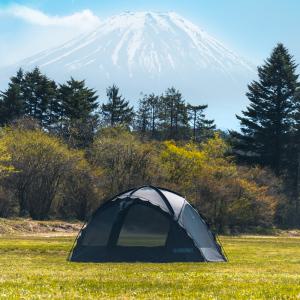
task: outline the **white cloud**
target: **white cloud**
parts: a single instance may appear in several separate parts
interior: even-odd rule
[[[60,45],[80,35],[92,30],[100,24],[99,18],[91,11],[87,9],[66,16],[50,15],[36,9],[33,9],[27,6],[17,5],[11,5],[0,10],[0,57],[5,59],[0,59],[0,67],[11,65],[40,52]],[[22,22],[22,26],[10,26],[11,33],[7,34],[7,26],[1,27],[7,23],[7,19],[13,19],[19,23]]]
[[[50,16],[39,10],[33,9],[26,6],[18,5],[13,5],[2,11],[2,14],[15,17],[27,22],[33,24],[41,26],[50,26],[71,28],[75,28],[82,32],[90,30],[96,27],[100,24],[99,18],[91,11],[87,9],[75,13],[71,15],[65,16]]]

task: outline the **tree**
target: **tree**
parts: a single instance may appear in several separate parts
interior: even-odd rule
[[[11,78],[8,87],[8,89],[0,94],[0,125],[4,125],[24,115],[24,99],[22,91],[23,86],[24,74],[22,69],[20,69],[15,76]]]
[[[151,118],[150,112],[151,114],[149,104],[147,100],[147,95],[143,97],[145,98],[139,100],[139,105],[138,109],[136,113],[135,120],[135,126],[138,132],[139,132],[143,135],[145,135],[149,130],[150,123],[151,121],[150,116]]]
[[[151,132],[152,137],[155,137],[158,124],[159,114],[159,108],[160,100],[159,96],[153,95],[155,94],[150,94],[150,95],[146,97],[146,99],[149,111],[149,115]]]
[[[150,133],[151,137],[153,138],[157,137],[157,130],[159,118],[159,113],[160,113],[159,109],[160,101],[159,97],[153,94],[149,94],[151,95],[144,95],[143,100],[142,98],[139,102],[139,107],[137,112],[136,113],[136,126],[137,130],[141,132],[142,134],[149,133]]]
[[[57,99],[57,87],[55,82],[51,80],[45,75],[43,75],[37,67],[34,70],[25,74],[23,82],[22,89],[24,100],[24,106],[25,114],[39,121],[42,127],[47,128],[51,127],[52,124],[58,120],[53,115],[56,114],[58,109],[54,109],[54,107],[58,106]]]
[[[160,125],[162,129],[166,134],[166,138],[173,139],[179,139],[185,137],[188,126],[188,117],[187,108],[180,92],[173,87],[167,90],[160,100],[160,119],[161,123]]]
[[[285,183],[286,187],[286,193],[288,196],[289,201],[285,203],[285,217],[281,221],[282,225],[295,226],[300,226],[300,86],[296,91],[294,96],[295,110],[293,117],[294,123],[291,131],[289,135],[289,141],[288,146],[286,150],[286,154],[288,158],[285,163],[286,174],[284,174]]]
[[[190,120],[192,121],[193,136],[193,140],[196,141],[200,141],[212,135],[210,134],[216,127],[214,123],[214,120],[210,120],[206,119],[206,117],[204,113],[204,111],[209,106],[205,105],[199,105],[195,106],[190,104],[187,105],[190,116]]]
[[[3,125],[11,122],[16,119],[24,117],[30,117],[36,119],[44,129],[50,130],[58,121],[60,106],[57,97],[57,87],[55,82],[42,74],[37,67],[33,71],[24,73],[22,69],[17,72],[16,76],[12,77],[7,90],[1,94],[0,111],[1,124]]]
[[[85,81],[78,81],[72,78],[68,81],[59,87],[58,94],[58,98],[61,105],[61,115],[60,119],[61,125],[61,130],[63,137],[67,140],[69,144],[75,147],[87,147],[92,142],[95,130],[98,124],[98,116],[96,112],[98,107],[96,91],[85,86]]]
[[[102,197],[102,191],[98,187],[102,181],[101,174],[101,170],[93,168],[90,165],[86,160],[82,160],[76,164],[63,176],[60,191],[61,198],[58,207],[58,211],[59,215],[65,218],[75,218],[82,221],[86,220],[99,205]]]
[[[216,133],[214,137],[199,145],[192,143],[183,146],[179,146],[174,143],[169,141],[165,142],[165,148],[161,154],[161,162],[166,178],[166,184],[174,188],[187,196],[198,209],[206,216],[208,220],[219,232],[223,232],[227,229],[232,230],[237,227],[241,230],[256,226],[269,227],[274,220],[275,210],[277,202],[277,195],[272,195],[266,185],[256,183],[248,173],[243,169],[241,173],[232,159],[227,154],[230,149],[226,143]]]
[[[277,175],[281,174],[284,167],[284,162],[286,159],[285,152],[287,148],[288,140],[293,124],[293,114],[295,107],[293,100],[296,89],[298,85],[297,81],[298,77],[295,73],[296,69],[296,64],[286,48],[282,44],[278,44],[272,51],[270,58],[268,58],[263,66],[258,68],[258,72],[259,80],[251,83],[248,87],[249,90],[247,94],[250,104],[245,111],[241,112],[243,116],[237,116],[241,126],[241,133],[235,132],[232,133],[235,139],[235,149],[238,156],[244,161],[252,163],[257,163],[263,166],[269,166]]]
[[[133,120],[134,114],[133,107],[129,106],[129,102],[124,99],[119,93],[119,88],[114,85],[107,89],[107,93],[108,101],[106,104],[102,104],[102,112],[104,119],[105,124],[111,126],[111,127],[116,126],[122,125],[129,126]]]
[[[7,147],[10,158],[11,164],[16,171],[6,178],[6,186],[13,190],[19,202],[21,216],[28,212],[33,219],[44,219],[48,217],[53,202],[63,178],[79,165],[84,164],[83,152],[71,150],[58,139],[47,134],[39,130],[27,130],[8,128],[3,131],[0,139],[0,143]]]
[[[154,158],[155,148],[149,143],[143,143],[134,136],[134,135],[120,127],[115,127],[111,128],[106,128],[101,131],[98,138],[96,138],[91,148],[89,159],[92,165],[100,168],[103,172],[101,181],[106,197],[110,197],[127,189],[137,186],[152,183],[152,177],[159,178],[159,173],[156,167],[157,165]]]

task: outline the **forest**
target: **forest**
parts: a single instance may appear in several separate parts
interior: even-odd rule
[[[107,99],[99,99],[96,90],[89,88],[85,82],[70,78],[66,83],[58,83],[48,77],[37,68],[26,72],[21,69],[10,79],[7,89],[0,93],[0,218],[29,217],[36,220],[42,220],[54,218],[86,220],[103,201],[120,192],[135,186],[150,184],[170,188],[184,195],[201,213],[215,230],[220,233],[265,232],[274,228],[300,228],[300,87],[297,71],[297,64],[287,48],[282,44],[277,44],[262,66],[257,68],[258,78],[249,83],[247,91],[248,105],[237,117],[241,126],[235,130],[223,131],[217,128],[214,122],[206,117],[206,104],[191,105],[175,87],[170,87],[161,95],[150,94],[142,96],[135,108],[123,96],[118,87],[114,84],[106,89]]]

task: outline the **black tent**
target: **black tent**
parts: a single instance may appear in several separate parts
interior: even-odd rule
[[[145,186],[130,190],[116,196],[99,207],[79,234],[69,257],[71,261],[87,262],[122,261],[143,261],[156,262],[189,261],[223,262],[226,258],[221,248],[205,222],[194,208],[181,195],[166,189],[149,186]]]

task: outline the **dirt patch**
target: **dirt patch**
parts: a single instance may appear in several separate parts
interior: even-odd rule
[[[13,219],[15,220],[7,219],[0,219],[0,235],[51,235],[55,236],[60,235],[64,236],[67,235],[73,235],[77,234],[84,223],[78,222],[51,221],[35,221],[28,219]]]
[[[294,229],[296,230],[282,230],[280,233],[280,235],[290,237],[300,237],[300,230],[296,229],[298,230]]]

